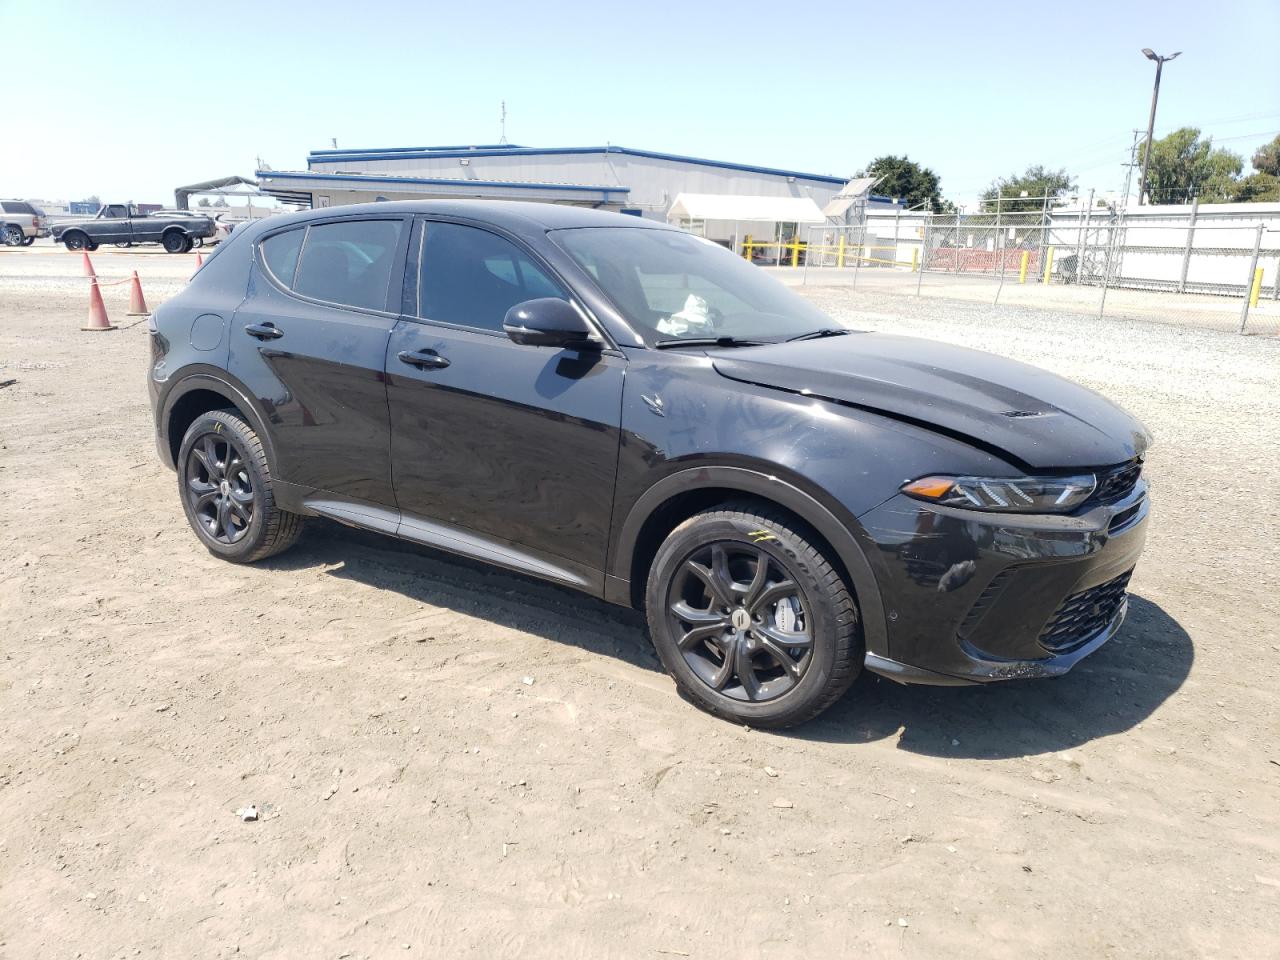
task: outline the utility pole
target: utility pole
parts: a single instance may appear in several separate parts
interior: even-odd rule
[[[1163,64],[1179,56],[1181,51],[1175,53],[1166,57],[1157,54],[1149,48],[1143,48],[1142,53],[1157,64],[1147,131],[1138,200],[1139,205],[1143,204],[1146,191],[1149,163],[1152,150],[1154,127]]]

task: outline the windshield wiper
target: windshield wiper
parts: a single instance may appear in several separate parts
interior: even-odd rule
[[[656,341],[653,345],[655,349],[665,349],[684,346],[703,347],[713,346],[724,347],[737,347],[763,345],[763,341],[727,336],[712,338],[675,338]]]
[[[849,334],[851,331],[844,328],[824,328],[790,338],[785,342],[793,342],[818,339]]]

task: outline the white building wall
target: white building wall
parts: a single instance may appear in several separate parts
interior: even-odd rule
[[[310,167],[315,172],[476,180],[580,184],[630,187],[630,193],[613,195],[610,208],[642,209],[644,216],[664,220],[677,194],[682,192],[794,197],[810,197],[821,209],[839,190],[843,183],[828,183],[797,177],[732,169],[685,161],[639,156],[623,153],[589,153],[485,155],[481,150],[474,156],[413,157],[388,159],[341,159],[311,158]],[[369,192],[377,192],[377,185],[370,184]]]

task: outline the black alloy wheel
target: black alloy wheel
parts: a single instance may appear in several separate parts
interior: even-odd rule
[[[224,434],[208,433],[197,439],[188,452],[186,467],[186,493],[191,511],[211,540],[232,546],[244,538],[252,524],[255,498],[252,478],[246,464],[244,454],[230,437]]]
[[[790,727],[815,717],[842,696],[860,672],[865,651],[856,601],[818,535],[801,519],[766,503],[743,500],[704,510],[676,526],[659,547],[650,566],[645,595],[646,614],[655,649],[683,695],[703,709],[722,718],[760,728]]]
[[[212,410],[196,418],[186,430],[175,459],[178,465],[177,482],[185,515],[205,548],[221,558],[235,563],[251,563],[282,552],[294,544],[302,533],[304,517],[280,508],[275,499],[271,467],[261,438],[236,410]]]
[[[181,231],[174,230],[163,235],[162,240],[162,246],[167,253],[174,254],[185,252],[187,248],[188,238]]]
[[[802,679],[812,659],[813,639],[801,589],[779,562],[761,549],[745,543],[721,542],[698,547],[684,560],[671,584],[667,610],[680,652],[693,673],[712,690],[736,700],[766,702],[784,695]]]

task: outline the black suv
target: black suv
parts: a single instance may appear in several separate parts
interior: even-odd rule
[[[181,501],[197,537],[214,554],[239,563],[260,560],[293,545],[307,516],[321,516],[499,565],[646,610],[653,643],[681,690],[710,712],[756,726],[786,726],[815,716],[845,692],[863,666],[897,680],[945,684],[1062,674],[1115,634],[1125,614],[1127,581],[1143,546],[1148,506],[1141,465],[1150,436],[1131,416],[1085,388],[1021,363],[930,341],[846,330],[743,259],[709,241],[639,218],[564,206],[478,201],[421,201],[320,209],[258,222],[237,231],[153,318],[150,387],[161,457],[177,470]]]

